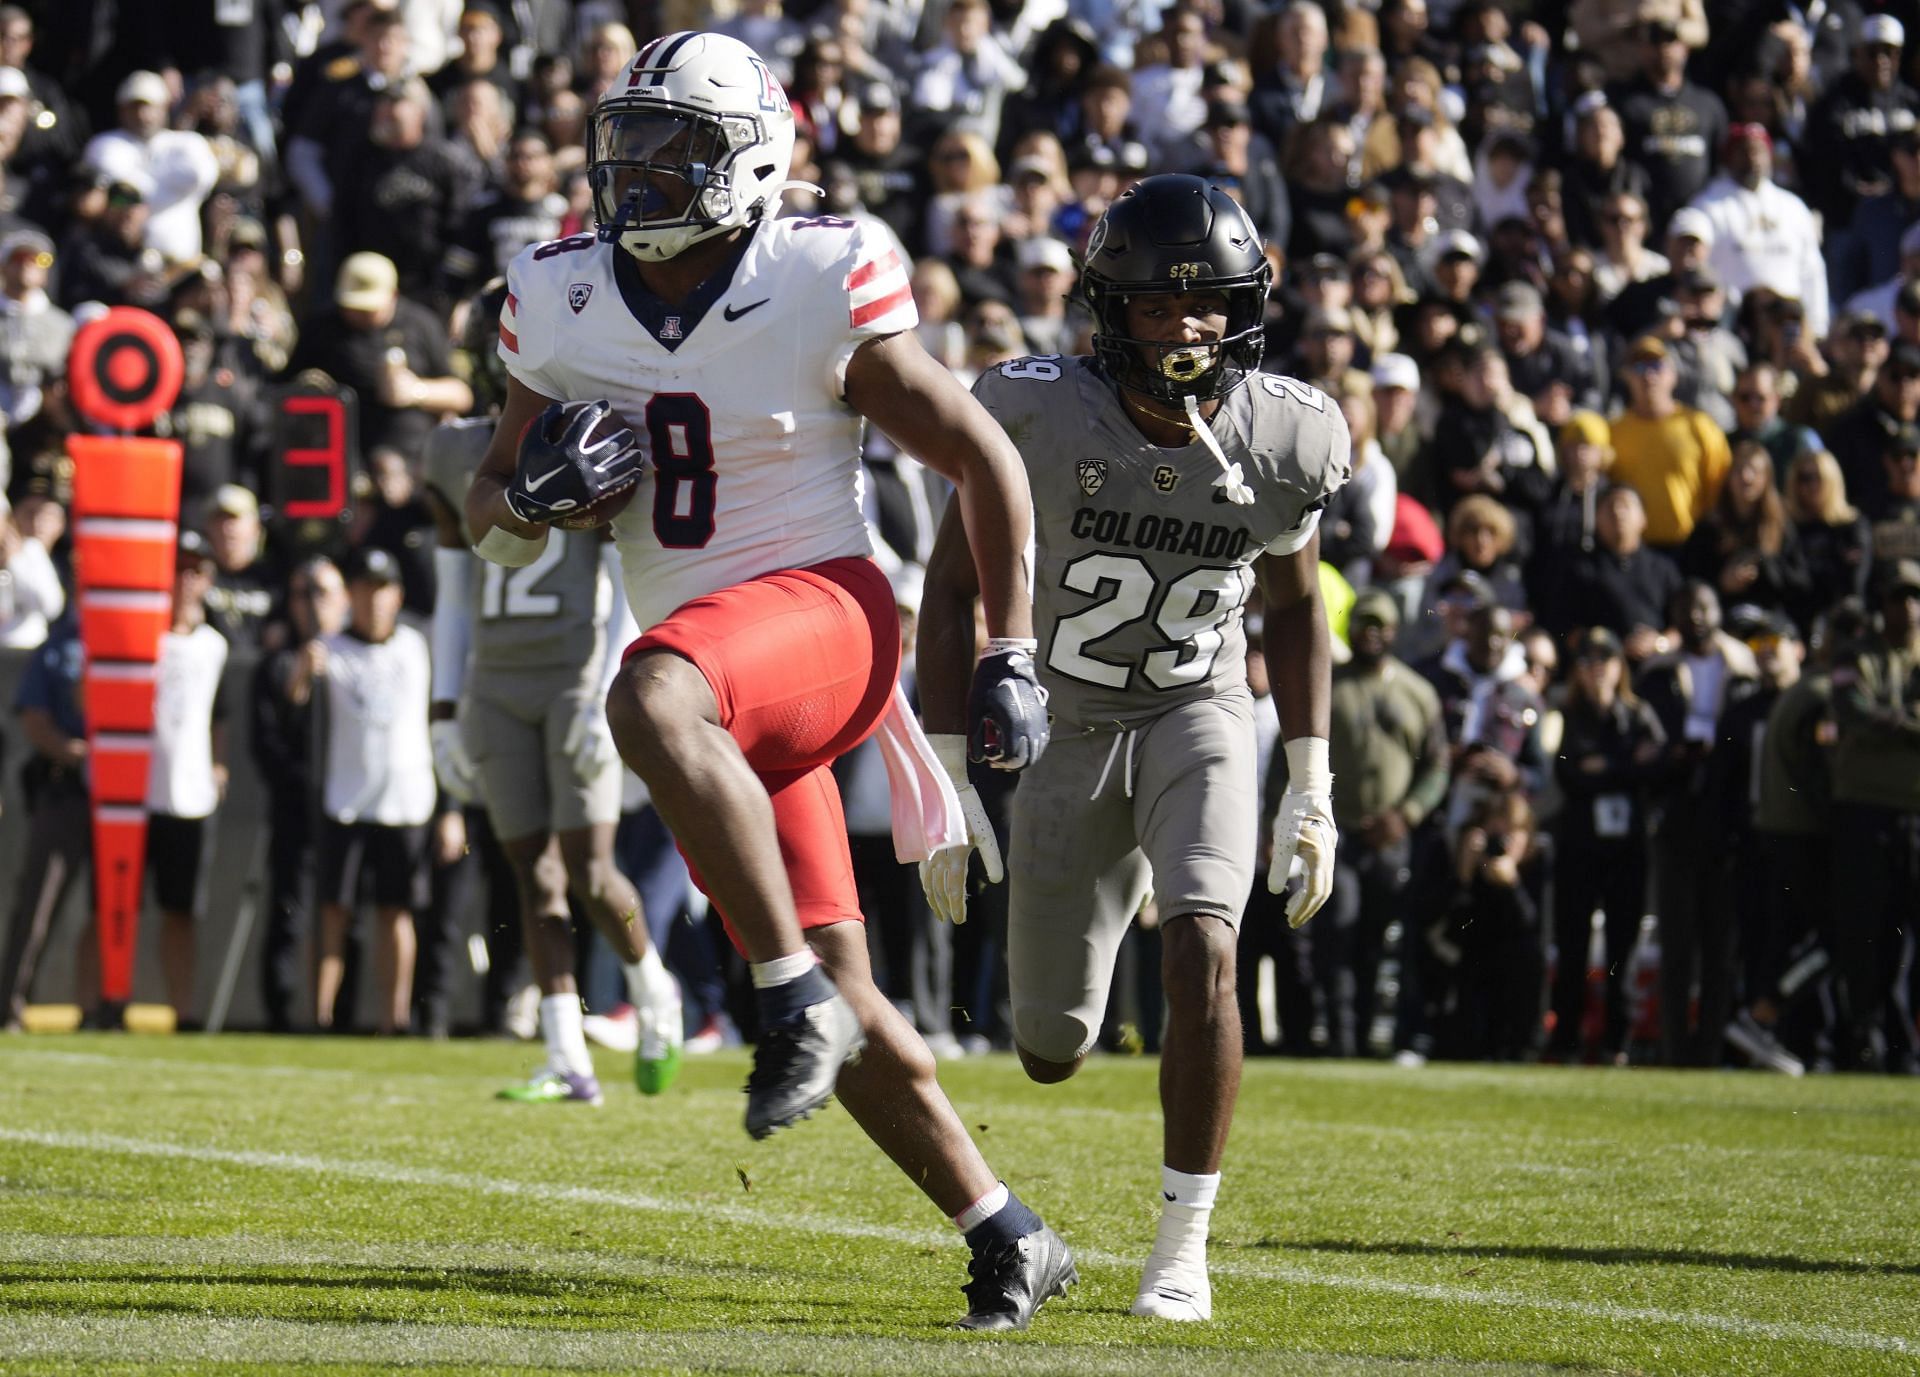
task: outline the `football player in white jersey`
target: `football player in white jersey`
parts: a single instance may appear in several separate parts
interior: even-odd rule
[[[497,326],[506,288],[498,278],[470,302],[463,342],[475,363],[475,394],[490,400],[484,415],[443,423],[428,439],[422,468],[438,538],[433,638],[432,745],[442,789],[463,803],[481,801],[515,880],[528,958],[542,996],[539,1016],[548,1062],[534,1078],[498,1092],[502,1099],[533,1103],[601,1103],[601,1090],[587,1049],[568,899],[569,888],[622,962],[639,1030],[634,1076],[641,1093],[662,1093],[677,1077],[684,1039],[679,991],[649,939],[636,889],[613,861],[614,833],[620,814],[622,773],[604,713],[605,692],[632,629],[603,532],[573,532],[551,536],[540,561],[511,571],[473,557],[461,514],[468,487],[494,433],[493,407],[504,394],[506,374],[496,355]]]
[[[1198,1322],[1212,1316],[1205,1247],[1240,1076],[1242,1049],[1235,984],[1236,933],[1256,869],[1259,811],[1253,705],[1245,680],[1242,605],[1257,580],[1265,603],[1264,643],[1290,771],[1275,825],[1270,888],[1283,889],[1297,854],[1305,879],[1286,912],[1297,928],[1331,892],[1335,836],[1329,793],[1330,639],[1318,588],[1318,512],[1349,476],[1349,436],[1339,408],[1311,386],[1258,371],[1269,268],[1254,224],[1226,192],[1190,175],[1148,177],[1111,204],[1090,236],[1082,286],[1096,323],[1093,356],[1018,359],[982,374],[974,391],[1021,448],[1035,505],[1038,656],[1053,715],[1053,743],[1016,791],[1009,834],[1008,971],[1016,1047],[1029,1076],[1050,1084],[1071,1077],[1095,1044],[1120,943],[1150,888],[1160,911],[1168,1017],[1160,1064],[1164,1130],[1160,1228],[1132,1308],[1137,1315]],[[928,567],[918,648],[927,729],[960,790],[987,879],[1001,879],[999,850],[958,750],[966,714],[958,690],[974,648],[971,532],[947,520]],[[921,868],[934,911],[961,920],[969,845],[938,851]]]
[[[957,1223],[973,1249],[967,1329],[1024,1329],[1038,1306],[1077,1279],[1069,1249],[989,1169],[938,1085],[928,1048],[873,984],[832,761],[877,729],[893,700],[900,644],[893,592],[872,559],[857,488],[863,417],[956,484],[994,645],[974,673],[977,754],[1017,769],[1044,748],[1047,725],[1031,662],[1031,617],[1023,566],[1030,506],[1018,456],[988,415],[916,342],[916,317],[902,261],[842,219],[775,219],[789,171],[795,127],[785,94],[763,60],[724,35],[680,31],[647,44],[594,108],[588,162],[599,232],[530,248],[512,263],[499,347],[512,379],[501,423],[467,501],[468,522],[482,557],[522,567],[538,556],[553,520],[574,519],[629,486],[633,496],[613,524],[631,606],[644,633],[629,650],[606,704],[615,737],[750,964],[762,1027],[748,1084],[747,1129],[760,1138],[838,1097],[874,1141]]]

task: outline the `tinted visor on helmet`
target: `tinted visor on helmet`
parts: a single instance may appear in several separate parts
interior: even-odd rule
[[[641,228],[709,220],[725,210],[726,168],[731,152],[750,145],[758,136],[751,120],[731,116],[724,122],[692,113],[614,110],[595,113],[589,132],[589,178],[598,222],[604,236]]]

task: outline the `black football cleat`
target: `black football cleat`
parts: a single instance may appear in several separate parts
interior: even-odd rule
[[[962,1289],[969,1302],[969,1312],[955,1327],[975,1331],[1025,1330],[1044,1301],[1065,1296],[1067,1289],[1079,1280],[1070,1247],[1051,1228],[1043,1227],[1010,1243],[979,1251],[969,1263],[970,1281]]]
[[[800,1016],[764,1029],[756,1046],[747,1086],[746,1129],[754,1139],[764,1139],[775,1131],[811,1115],[832,1097],[842,1065],[856,1058],[866,1043],[857,1015],[842,996],[835,994],[831,999],[809,1006]]]

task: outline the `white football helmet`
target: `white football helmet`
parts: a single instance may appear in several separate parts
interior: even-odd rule
[[[681,31],[645,44],[595,106],[589,128],[589,174],[600,238],[618,243],[644,261],[672,259],[694,243],[756,222],[774,209],[790,171],[796,129],[787,96],[768,66],[744,43],[717,33]]]

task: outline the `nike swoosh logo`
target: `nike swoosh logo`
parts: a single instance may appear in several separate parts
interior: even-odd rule
[[[723,308],[723,316],[729,322],[734,322],[769,302],[770,298],[766,298],[737,309],[730,306]]]
[[[1163,1197],[1168,1202],[1176,1202],[1176,1196],[1171,1193],[1163,1192]]]
[[[558,468],[547,472],[537,479],[529,479],[523,485],[524,489],[529,492],[536,491],[563,470]]]

